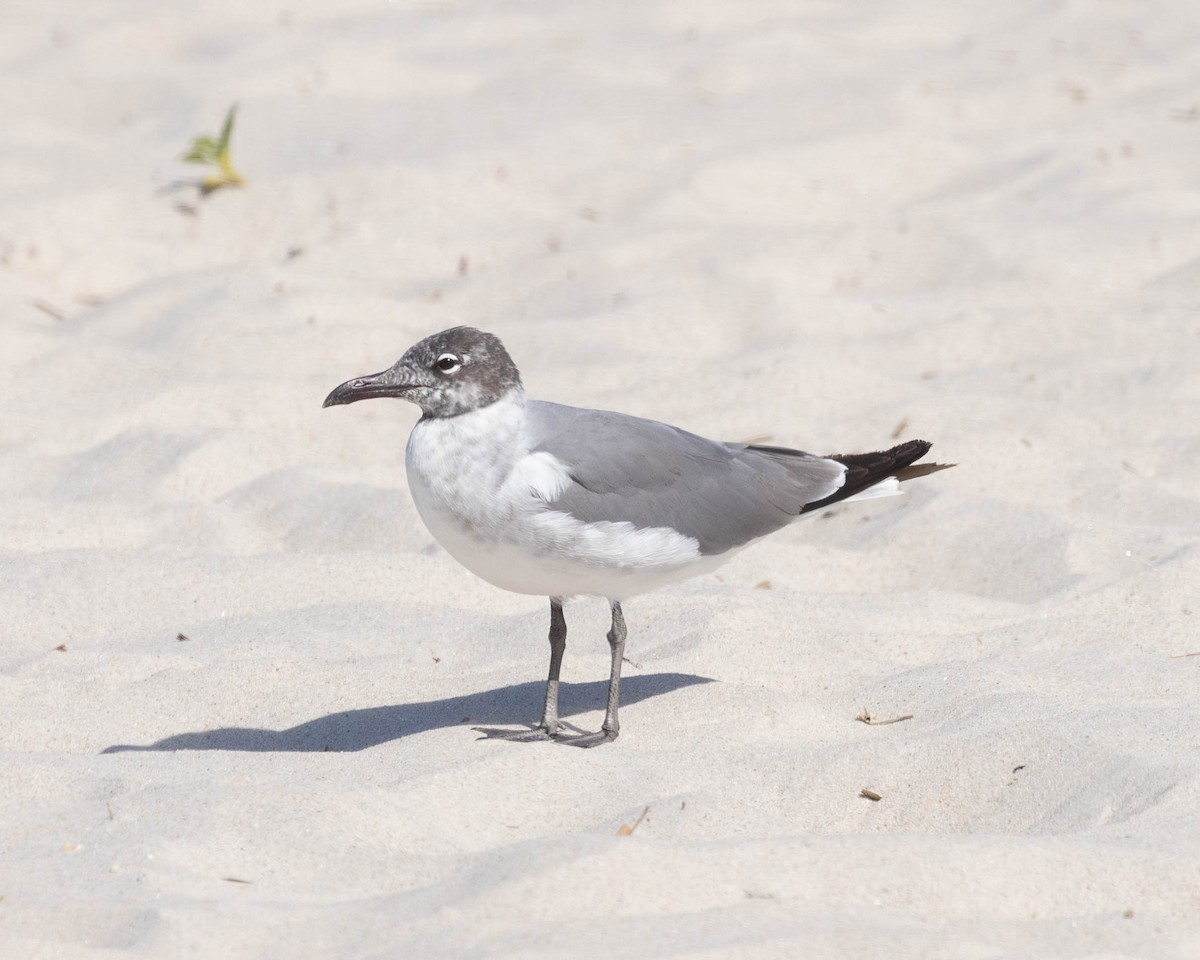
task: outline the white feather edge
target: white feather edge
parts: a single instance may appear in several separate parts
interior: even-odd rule
[[[867,488],[845,499],[846,503],[899,495],[903,493],[898,480],[895,476],[890,476]]]

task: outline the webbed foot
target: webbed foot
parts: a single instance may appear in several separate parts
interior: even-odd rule
[[[552,731],[542,724],[531,729],[525,728],[515,730],[496,727],[473,727],[472,729],[482,735],[479,739],[506,740],[512,742],[532,742],[552,740],[557,739],[560,727]]]

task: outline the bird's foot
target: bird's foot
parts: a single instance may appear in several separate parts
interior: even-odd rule
[[[589,733],[583,733],[573,736],[559,736],[554,739],[561,743],[582,748],[590,748],[614,741],[618,736],[618,730],[601,729],[600,731]]]
[[[514,730],[496,727],[473,727],[472,729],[482,735],[479,739],[487,739],[504,740],[512,742],[533,742],[557,739],[557,735],[560,727],[551,728],[544,724],[540,724],[532,729],[525,728]]]
[[[516,730],[498,727],[472,727],[474,731],[481,734],[480,739],[504,740],[511,742],[534,742],[551,740],[563,744],[583,748],[590,748],[614,741],[618,735],[618,730],[601,729],[595,732],[585,732],[571,726],[572,734],[564,733],[563,725],[559,724],[551,728],[543,723],[531,729],[524,728]]]

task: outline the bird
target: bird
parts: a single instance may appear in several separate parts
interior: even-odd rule
[[[899,493],[899,482],[947,468],[948,464],[918,463],[932,444],[914,439],[875,453],[820,456],[785,447],[711,440],[664,423],[615,412],[570,406],[528,398],[518,369],[498,337],[469,326],[458,326],[422,338],[385,371],[344,381],[327,395],[323,408],[377,398],[399,398],[418,405],[422,413],[408,437],[405,454],[407,481],[417,512],[436,541],[469,571],[503,590],[550,598],[550,662],[541,723],[515,731],[483,730],[485,736],[517,740],[556,740],[590,748],[617,739],[619,732],[619,689],[627,630],[621,603],[634,596],[712,571],[742,549],[800,518],[837,502]],[[558,715],[559,680],[567,633],[563,601],[576,596],[604,597],[612,611],[608,634],[611,662],[605,718],[599,732],[570,735]]]

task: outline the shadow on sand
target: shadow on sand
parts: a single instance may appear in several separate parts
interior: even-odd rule
[[[455,726],[533,723],[541,716],[544,682],[528,682],[468,695],[433,701],[358,709],[331,714],[282,730],[232,727],[176,734],[146,745],[113,745],[102,751],[106,754],[128,751],[217,750],[261,752],[285,752],[360,751],[410,735]],[[710,678],[678,673],[663,673],[622,678],[621,707],[693,685],[712,682]],[[607,681],[561,684],[559,698],[560,714],[563,718],[591,710],[602,710],[607,691]]]

